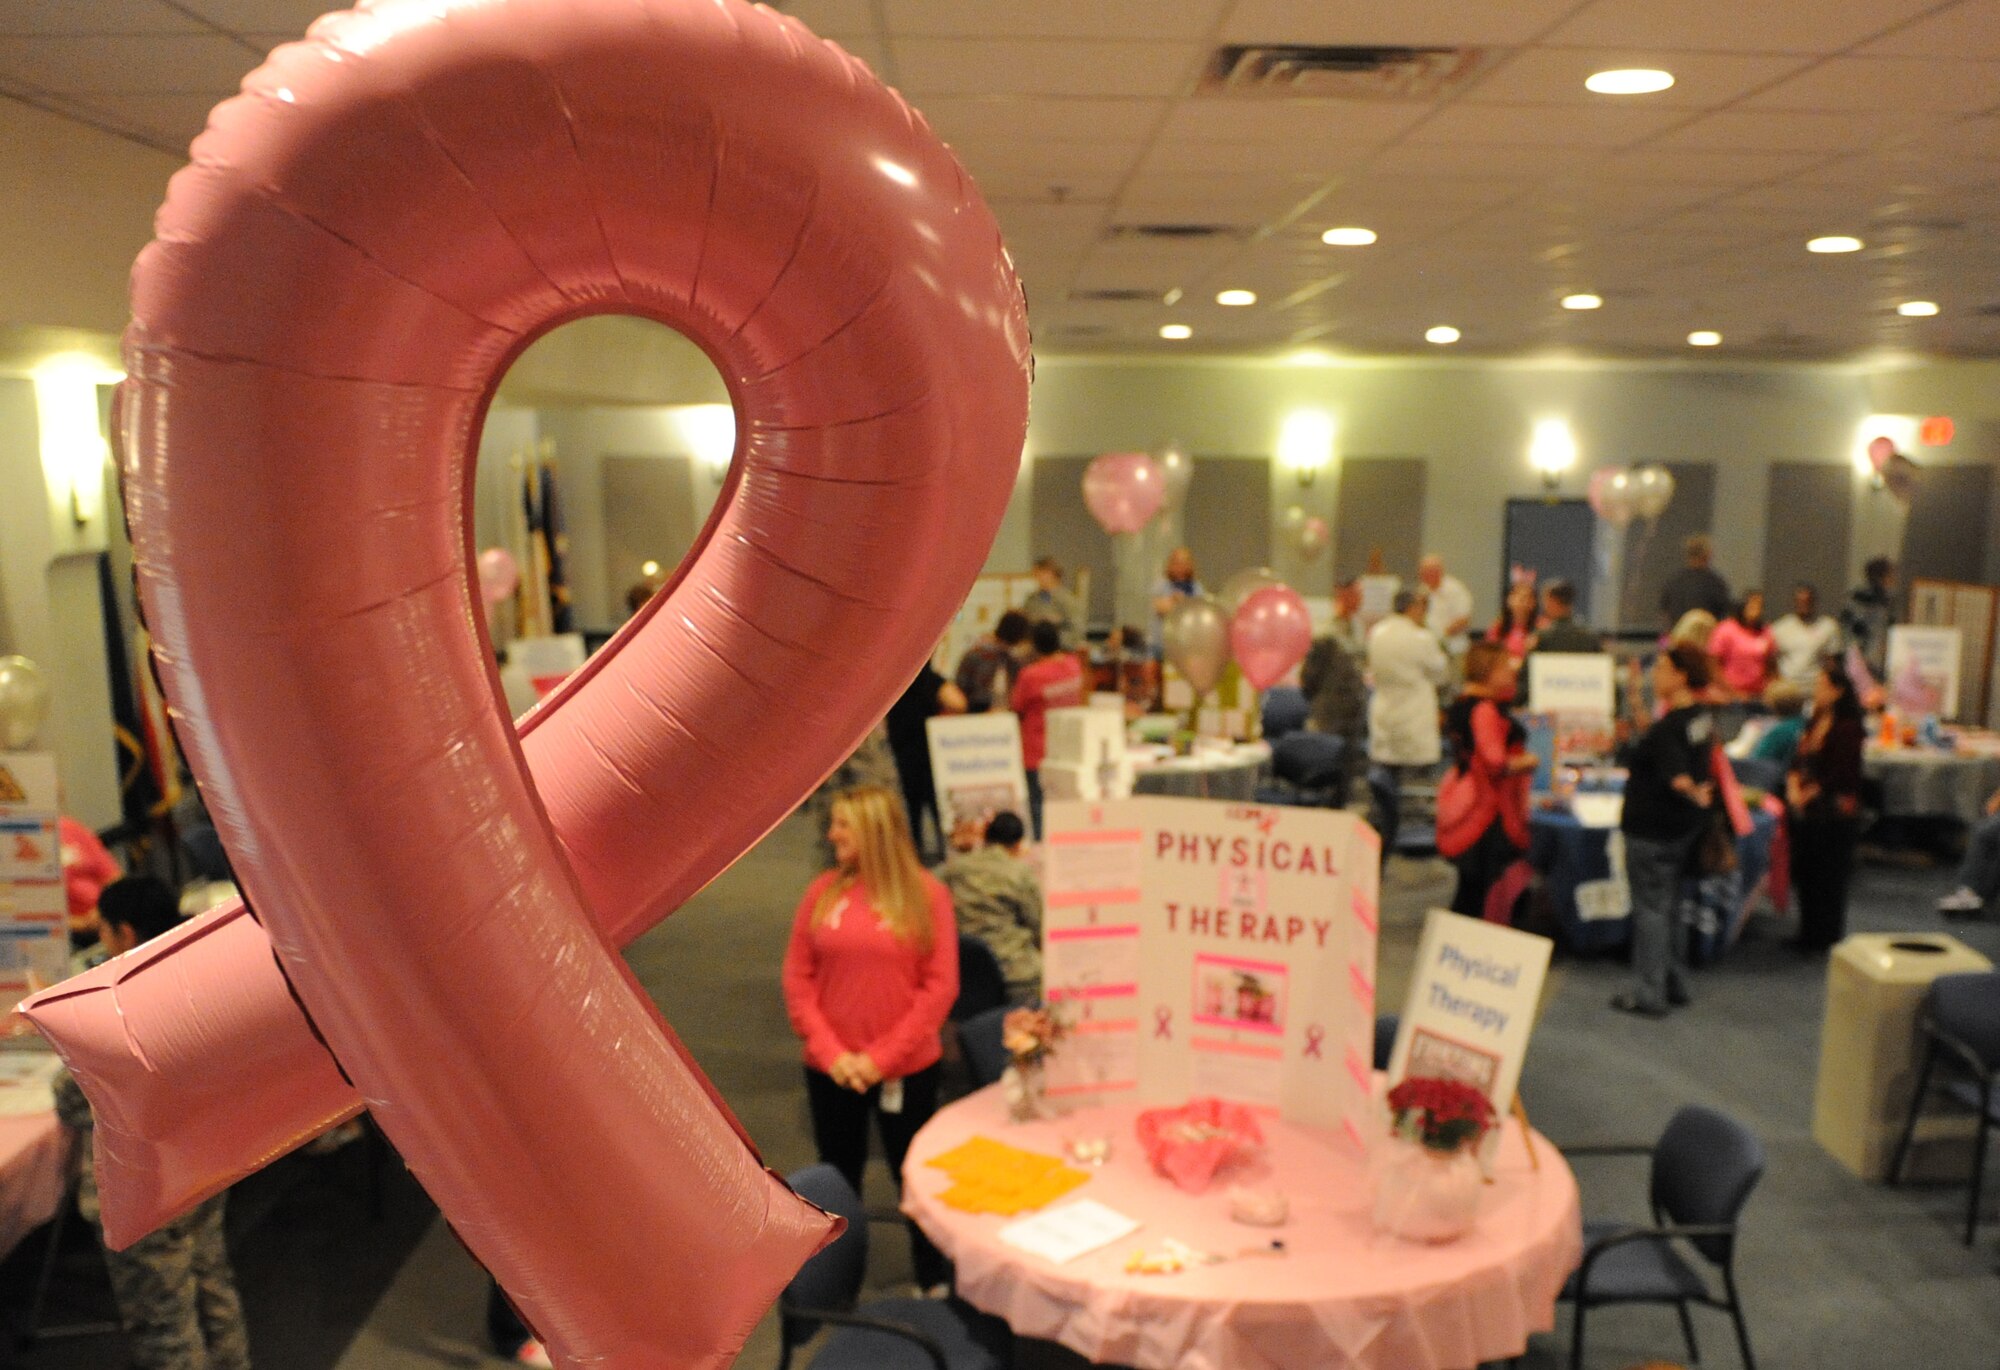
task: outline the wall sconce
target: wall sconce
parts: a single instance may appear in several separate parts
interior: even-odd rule
[[[1922,420],[1914,415],[1871,414],[1857,428],[1851,459],[1856,474],[1870,482],[1872,488],[1878,490],[1885,488],[1883,472],[1870,454],[1871,443],[1886,437],[1896,453],[1907,453],[1915,450],[1921,438]]]
[[[701,404],[681,407],[676,416],[684,441],[697,460],[704,464],[718,484],[726,478],[734,455],[736,439],[736,425],[733,407],[728,404]]]
[[[75,529],[87,528],[93,521],[101,522],[104,514],[104,469],[111,455],[100,426],[98,385],[122,380],[122,374],[108,371],[92,358],[55,358],[33,372],[39,445],[44,477],[51,504],[63,508]]]
[[[1552,492],[1558,488],[1565,473],[1576,465],[1578,453],[1575,438],[1566,420],[1550,418],[1537,421],[1529,447],[1529,463],[1540,474],[1544,489]]]
[[[1335,430],[1333,417],[1321,409],[1300,409],[1288,414],[1282,425],[1277,446],[1277,454],[1280,464],[1295,475],[1301,488],[1310,488],[1318,475],[1331,461]]]

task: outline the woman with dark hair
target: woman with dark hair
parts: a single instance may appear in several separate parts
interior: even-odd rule
[[[1666,712],[1625,749],[1623,759],[1628,770],[1621,821],[1629,887],[1635,989],[1611,1000],[1615,1009],[1657,1019],[1670,1008],[1690,1002],[1686,981],[1687,937],[1679,885],[1690,854],[1716,796],[1712,765],[1716,733],[1712,717],[1696,700],[1710,682],[1709,658],[1701,648],[1686,642],[1658,655],[1653,666],[1653,693]]]
[[[1777,644],[1772,628],[1765,622],[1764,597],[1761,590],[1746,590],[1734,615],[1718,624],[1709,641],[1709,652],[1716,661],[1723,684],[1739,699],[1757,700],[1775,675]]]
[[[1847,899],[1858,835],[1864,733],[1862,704],[1844,665],[1838,659],[1828,658],[1814,681],[1812,716],[1803,734],[1787,782],[1792,881],[1798,897],[1800,924],[1796,946],[1808,952],[1824,951],[1845,936]]]
[[[1445,734],[1454,766],[1439,794],[1437,849],[1456,864],[1459,880],[1452,911],[1474,918],[1488,918],[1489,897],[1505,872],[1525,855],[1529,842],[1529,778],[1538,761],[1526,748],[1525,730],[1510,714],[1518,670],[1510,652],[1498,641],[1475,642],[1467,652],[1465,686],[1445,715]],[[1493,921],[1508,921],[1506,908],[1495,908]]]
[[[1538,626],[1538,603],[1533,581],[1523,579],[1514,581],[1507,592],[1501,613],[1486,633],[1486,641],[1505,646],[1507,655],[1518,665],[1536,645],[1536,633]]]

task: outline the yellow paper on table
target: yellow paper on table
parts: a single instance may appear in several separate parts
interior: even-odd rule
[[[1042,1207],[1086,1182],[1089,1173],[1066,1164],[1058,1157],[1024,1150],[981,1135],[926,1162],[930,1166],[946,1172],[956,1183],[939,1195],[940,1201],[963,1211],[1010,1215]]]

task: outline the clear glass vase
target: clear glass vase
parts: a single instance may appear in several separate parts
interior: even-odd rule
[[[1483,1177],[1472,1145],[1449,1151],[1437,1150],[1398,1136],[1385,1144],[1376,1164],[1374,1218],[1378,1230],[1408,1241],[1431,1243],[1449,1242],[1463,1236],[1476,1222]]]
[[[1003,1093],[1007,1102],[1010,1121],[1017,1123],[1033,1121],[1049,1116],[1045,1093],[1045,1066],[1042,1062],[1017,1063],[1006,1066],[1001,1078]]]

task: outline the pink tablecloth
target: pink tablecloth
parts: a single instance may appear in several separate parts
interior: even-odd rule
[[[28,1233],[54,1215],[64,1192],[70,1138],[52,1112],[0,1118],[0,1256],[13,1249]]]
[[[1510,1121],[1474,1232],[1451,1245],[1420,1246],[1376,1234],[1370,1221],[1371,1187],[1347,1143],[1327,1133],[1280,1122],[1267,1123],[1266,1176],[1290,1198],[1291,1220],[1279,1230],[1244,1227],[1227,1217],[1228,1174],[1205,1195],[1188,1196],[1151,1173],[1134,1138],[1135,1105],[1115,1106],[1051,1122],[1009,1126],[997,1086],[941,1110],[914,1139],[905,1168],[904,1208],[955,1263],[958,1293],[974,1306],[1000,1316],[1019,1334],[1060,1342],[1092,1360],[1156,1370],[1260,1370],[1264,1367],[1368,1367],[1372,1370],[1461,1370],[1521,1353],[1529,1333],[1553,1328],[1556,1295],[1581,1256],[1581,1223],[1575,1178],[1554,1148],[1538,1137],[1539,1170],[1531,1168],[1519,1124]],[[998,1242],[1002,1218],[964,1213],[936,1202],[950,1180],[924,1162],[980,1133],[1032,1150],[1059,1151],[1068,1136],[1110,1137],[1112,1158],[1074,1197],[1090,1197],[1145,1224],[1133,1236],[1060,1266]],[[1122,1268],[1131,1251],[1171,1237],[1204,1251],[1232,1253],[1277,1236],[1288,1248],[1286,1257],[1237,1259],[1169,1275],[1127,1275]]]

